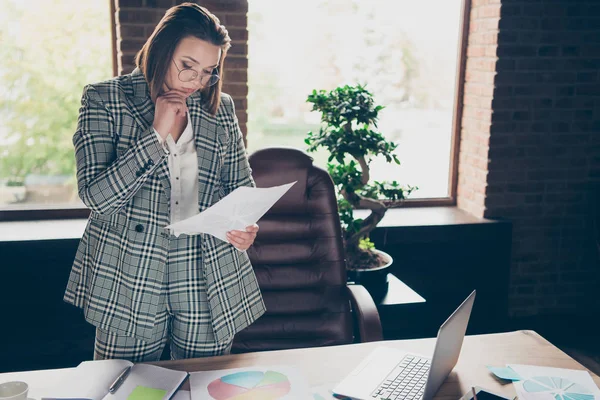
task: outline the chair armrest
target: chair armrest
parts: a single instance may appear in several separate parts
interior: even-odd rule
[[[383,337],[381,323],[378,311],[372,297],[363,285],[353,284],[347,286],[350,296],[351,303],[353,311],[356,316],[355,320],[358,330],[359,338],[360,342],[366,342],[383,340]]]

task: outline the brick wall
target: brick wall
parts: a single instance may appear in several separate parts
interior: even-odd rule
[[[470,14],[465,79],[459,160],[459,171],[457,193],[457,206],[479,217],[484,215],[487,184],[489,143],[492,112],[492,100],[494,93],[494,82],[497,60],[496,53],[498,30],[498,24],[500,13],[500,0],[472,0]]]
[[[208,0],[210,1],[195,1],[215,14],[226,27],[232,40],[232,46],[228,54],[225,64],[226,73],[224,77],[223,92],[230,94],[233,98],[236,106],[236,110],[242,132],[246,135],[247,131],[247,97],[248,91],[247,76],[248,60],[247,56],[248,50],[247,14],[248,10],[248,0]],[[130,73],[134,68],[134,58],[152,32],[155,26],[168,8],[185,1],[176,0],[115,0],[115,13],[118,73],[123,74]]]
[[[600,283],[600,268],[597,249],[594,241],[592,215],[598,201],[597,193],[600,181],[600,40],[600,4],[596,1],[553,0],[549,1],[502,0],[495,43],[492,35],[486,37],[487,29],[492,32],[495,12],[487,10],[495,0],[475,1],[470,21],[475,22],[469,44],[471,79],[467,78],[460,161],[459,206],[480,216],[513,220],[513,246],[510,297],[511,312],[516,316],[596,311],[600,309],[597,293]],[[493,48],[497,52],[491,115],[487,96],[491,87],[480,89],[471,82],[489,82],[491,75],[486,62]],[[487,40],[484,50],[478,43]],[[480,21],[485,21],[485,28],[481,28]]]

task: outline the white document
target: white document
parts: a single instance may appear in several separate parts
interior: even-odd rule
[[[311,399],[311,393],[303,375],[294,367],[282,365],[275,366],[258,366],[212,371],[194,372],[190,373],[191,400],[212,400],[237,399],[256,400],[260,399],[297,400]]]
[[[509,367],[513,369],[521,378],[521,380],[513,382],[519,399],[522,400],[600,400],[600,391],[587,371],[535,366],[509,364]]]
[[[230,193],[218,202],[197,215],[167,226],[176,237],[183,233],[190,235],[204,233],[210,234],[223,241],[227,241],[226,233],[231,230],[239,230],[244,231],[246,227],[255,224],[297,181],[283,185],[267,188],[239,187]]]
[[[185,390],[178,390],[175,394],[171,399],[172,400],[189,400],[191,399],[190,394],[190,392]]]
[[[173,370],[148,364],[134,364],[126,360],[113,359],[111,360],[89,361],[83,362],[77,367],[71,370],[61,381],[57,382],[56,387],[41,399],[55,400],[63,399],[118,400],[138,399],[159,400],[167,400],[172,398],[178,389],[188,376],[187,372]],[[114,394],[109,393],[109,387],[125,368],[131,366],[130,372]]]

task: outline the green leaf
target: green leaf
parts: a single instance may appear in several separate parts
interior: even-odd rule
[[[366,85],[357,84],[340,86],[330,91],[320,90],[313,90],[306,100],[313,104],[313,111],[321,112],[321,127],[318,133],[308,132],[305,142],[312,151],[322,147],[329,152],[328,161],[328,171],[339,193],[338,208],[340,219],[346,238],[350,234],[358,232],[362,226],[362,219],[354,219],[352,211],[360,199],[358,195],[376,200],[401,200],[417,188],[408,186],[404,187],[395,181],[392,183],[378,182],[362,184],[363,172],[355,159],[364,159],[368,167],[374,157],[382,157],[389,163],[401,164],[395,152],[399,144],[388,140],[377,128],[378,114],[385,106],[375,104],[372,94],[366,89]],[[369,241],[364,241],[363,246],[369,246]],[[342,197],[341,192],[346,193],[347,199]]]

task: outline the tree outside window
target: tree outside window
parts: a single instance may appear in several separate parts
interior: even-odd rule
[[[381,181],[395,181],[420,187],[410,198],[443,198],[449,195],[449,174],[453,126],[454,96],[460,25],[461,0],[307,0],[300,2],[249,0],[248,28],[249,32],[249,53],[248,146],[250,151],[271,146],[292,146],[306,150],[304,142],[308,131],[318,131],[320,114],[310,111],[311,105],[305,102],[314,89],[331,90],[339,86],[362,84],[373,94],[376,102],[387,107],[379,113],[378,128],[388,139],[398,144],[396,154],[403,165],[393,169],[383,160],[374,160],[370,167],[372,179]],[[317,165],[326,167],[327,153],[311,153]]]
[[[110,7],[105,0],[84,1],[72,0],[0,0],[0,89],[0,196],[0,208],[43,208],[49,206],[78,207],[82,205],[77,196],[75,176],[75,163],[72,138],[75,131],[83,87],[87,84],[107,79],[112,76],[112,57]]]

